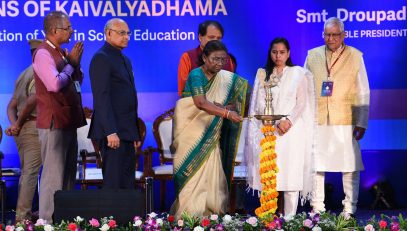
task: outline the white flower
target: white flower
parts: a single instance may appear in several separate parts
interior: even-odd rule
[[[44,226],[44,231],[53,231],[54,229],[51,225],[47,224]]]
[[[164,225],[163,224],[163,220],[160,218],[159,217],[156,221],[156,223],[160,226]]]
[[[108,224],[102,224],[104,225],[100,228],[98,228],[102,231],[106,231],[110,229],[110,228]]]
[[[312,228],[312,231],[322,231],[322,229],[320,227],[316,226]]]
[[[180,220],[177,221],[177,225],[181,227],[184,225],[184,221],[180,219]]]
[[[147,215],[151,218],[155,218],[158,214],[157,214],[153,212]]]
[[[226,215],[223,217],[223,221],[227,222],[232,221],[232,216],[231,216],[227,214],[228,215]]]
[[[294,217],[294,215],[293,214],[289,214],[285,216],[284,215],[284,220],[289,221],[293,219]]]
[[[73,220],[78,223],[79,223],[83,221],[85,219],[79,216],[78,216]]]
[[[136,220],[133,225],[134,226],[138,227],[142,225],[142,220]]]
[[[364,230],[367,231],[374,231],[375,230],[373,226],[374,225],[369,224],[365,226]]]
[[[193,231],[204,231],[204,228],[200,226],[198,226],[194,228]]]
[[[218,215],[217,214],[213,214],[210,216],[210,220],[215,221],[219,220],[218,219]]]
[[[258,226],[257,225],[258,220],[257,219],[256,217],[251,217],[247,219],[246,222],[254,227]]]
[[[16,231],[24,231],[24,228],[22,227],[18,227],[17,226]]]

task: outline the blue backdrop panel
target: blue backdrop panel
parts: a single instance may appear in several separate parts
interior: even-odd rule
[[[332,16],[337,16],[344,21],[347,34],[345,43],[355,47],[363,52],[371,89],[371,108],[369,129],[362,143],[362,149],[388,150],[393,149],[406,149],[407,140],[406,136],[407,110],[403,101],[407,96],[407,22],[407,4],[405,0],[360,2],[351,0],[277,1],[263,0],[251,1],[215,0],[189,0],[94,1],[90,0],[66,1],[31,1],[0,0],[0,123],[4,130],[9,124],[6,113],[7,104],[13,91],[14,82],[19,74],[31,61],[27,39],[32,38],[44,39],[42,28],[44,16],[49,12],[57,9],[64,10],[70,15],[74,33],[69,44],[65,45],[69,50],[78,39],[84,41],[85,49],[82,60],[82,65],[85,75],[83,87],[83,99],[86,106],[92,107],[92,98],[88,70],[91,57],[103,43],[103,28],[106,21],[113,17],[119,17],[128,22],[132,34],[129,47],[124,50],[133,63],[136,85],[139,95],[140,104],[139,115],[150,124],[146,145],[154,145],[150,123],[160,114],[173,106],[177,98],[177,70],[179,58],[184,51],[198,46],[197,27],[200,22],[209,19],[218,20],[224,26],[225,32],[223,40],[231,53],[236,56],[238,65],[237,72],[252,83],[257,69],[265,64],[269,43],[276,36],[287,37],[291,44],[291,56],[295,64],[303,65],[308,50],[323,43],[322,33],[324,20]],[[18,166],[17,152],[12,138],[5,136],[0,148],[6,155],[5,165],[11,167]]]

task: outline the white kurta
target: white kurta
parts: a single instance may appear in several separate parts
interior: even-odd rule
[[[318,125],[316,133],[315,165],[315,170],[321,172],[351,172],[364,170],[359,143],[359,142],[354,139],[353,132],[354,125]],[[359,72],[357,78],[357,101],[365,105],[369,105],[369,101],[370,93],[368,80],[363,58],[361,58]],[[359,122],[356,126],[367,128],[368,119],[368,110],[367,110],[358,113],[359,118],[355,120]],[[318,94],[319,89],[315,90]],[[333,53],[333,56],[338,54]],[[335,60],[335,57],[331,59]]]
[[[297,66],[284,68],[281,80],[278,86],[272,88],[273,99],[272,104],[274,110],[274,114],[287,115],[293,126],[287,133],[282,136],[277,135],[276,147],[277,159],[277,164],[280,171],[277,175],[277,190],[282,191],[301,191],[305,190],[307,195],[311,191],[312,187],[312,167],[311,153],[313,132],[313,127],[315,123],[314,91],[312,77],[310,72],[300,67]],[[260,142],[263,136],[261,132],[262,122],[252,118],[249,122],[246,136],[245,157],[245,162],[247,166],[248,184],[252,189],[261,191],[261,187],[259,171],[259,155],[261,151]],[[264,114],[265,102],[265,96],[264,85],[265,73],[264,69],[259,69],[257,73],[253,90],[249,111],[249,115]]]

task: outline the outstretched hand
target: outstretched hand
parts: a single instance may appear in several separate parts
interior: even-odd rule
[[[243,120],[243,119],[237,112],[233,111],[229,111],[229,114],[227,118],[228,119],[234,122],[242,122]]]

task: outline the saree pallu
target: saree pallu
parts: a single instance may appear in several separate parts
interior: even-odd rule
[[[236,155],[238,142],[241,128],[241,123],[233,123],[218,116],[211,115],[204,111],[197,108],[194,103],[192,97],[188,97],[178,100],[175,108],[174,119],[174,138],[173,145],[176,150],[174,161],[174,181],[176,193],[176,200],[171,209],[171,213],[179,218],[184,211],[192,215],[201,216],[212,214],[222,214],[226,212],[228,199],[228,186],[232,178],[233,168],[233,162]],[[247,81],[233,73],[222,70],[204,87],[208,90],[205,95],[207,100],[211,102],[216,102],[225,106],[229,104],[234,104],[239,115],[244,115]]]

